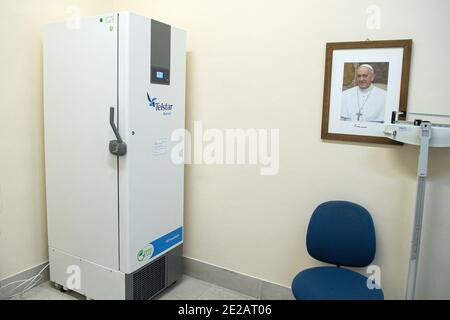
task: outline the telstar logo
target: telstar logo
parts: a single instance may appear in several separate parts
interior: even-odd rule
[[[171,115],[171,111],[173,110],[173,105],[171,104],[161,102],[156,102],[157,98],[156,97],[154,98],[151,97],[147,91],[147,98],[149,103],[149,107],[155,108],[156,111],[163,111],[163,115]]]
[[[155,100],[156,102],[157,98],[151,98],[147,92],[147,97],[149,102],[149,106],[151,107],[155,107]]]

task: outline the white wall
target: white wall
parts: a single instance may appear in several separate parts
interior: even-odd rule
[[[450,158],[448,149],[436,149],[431,153],[429,161],[430,164],[429,175],[426,193],[427,193],[424,212],[421,253],[418,279],[417,284],[417,297],[423,299],[450,299],[450,279],[449,275],[450,263],[450,197]]]
[[[0,253],[0,279],[46,260],[45,194],[43,153],[41,31],[43,23],[67,18],[66,9],[69,4],[79,4],[84,16],[117,9],[134,11],[188,30],[187,128],[193,130],[193,120],[202,120],[205,128],[280,128],[280,170],[277,176],[260,176],[258,166],[219,166],[191,165],[186,168],[186,231],[185,254],[189,257],[287,286],[298,270],[318,264],[305,251],[305,232],[311,212],[320,202],[331,199],[346,199],[360,203],[371,211],[377,228],[378,248],[375,263],[381,266],[383,287],[387,298],[404,298],[416,184],[417,149],[410,146],[399,147],[379,145],[320,141],[325,42],[412,38],[414,42],[411,71],[409,109],[416,112],[449,113],[449,72],[449,44],[447,40],[449,25],[446,15],[450,9],[448,0],[347,1],[243,0],[148,0],[43,1],[7,0],[0,4],[1,65],[0,96]],[[450,218],[449,214],[450,150],[433,150],[431,157],[418,296],[425,298],[450,298],[450,281],[447,276],[450,260],[448,249]],[[367,29],[367,7],[377,5],[381,11],[381,29]]]

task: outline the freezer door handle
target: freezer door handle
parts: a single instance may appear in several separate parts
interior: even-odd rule
[[[117,140],[113,140],[109,141],[109,150],[111,154],[118,156],[122,156],[126,154],[127,150],[127,146],[125,142],[122,139],[115,124],[114,119],[114,107],[110,107],[110,124],[113,131],[115,135]]]

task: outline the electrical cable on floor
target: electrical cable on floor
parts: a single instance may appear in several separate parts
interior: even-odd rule
[[[20,280],[14,281],[5,285],[0,287],[0,298],[5,299],[10,299],[22,294],[28,291],[34,287],[42,278],[42,272],[49,266],[48,262],[36,275],[27,279]],[[19,283],[17,286],[6,292],[10,294],[18,289],[23,286],[23,290],[17,293],[8,296],[4,296],[1,293],[2,290],[12,285]]]

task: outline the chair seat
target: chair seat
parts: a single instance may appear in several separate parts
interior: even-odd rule
[[[292,285],[292,291],[296,299],[301,300],[383,300],[384,296],[381,289],[369,289],[367,286],[367,278],[360,274],[344,268],[330,267],[314,267],[300,272],[294,279]]]

